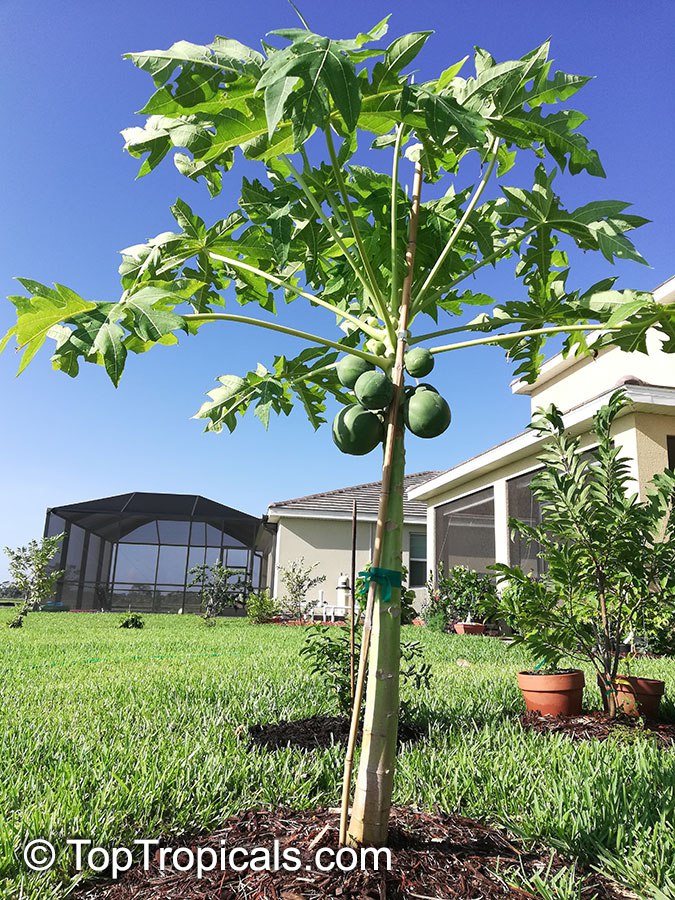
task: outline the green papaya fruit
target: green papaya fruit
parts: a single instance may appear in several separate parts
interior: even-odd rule
[[[350,355],[346,355],[340,359],[336,367],[336,371],[340,382],[345,388],[353,389],[359,377],[366,372],[374,371],[374,366],[366,360],[356,356]]]
[[[405,368],[409,375],[416,378],[425,377],[433,370],[435,361],[433,356],[430,351],[424,348],[414,347],[405,354],[404,361]]]
[[[367,409],[376,410],[383,410],[391,403],[394,393],[394,387],[392,381],[382,372],[377,370],[373,372],[367,372],[359,377],[354,387],[355,394],[360,404]]]
[[[383,440],[384,432],[382,421],[376,414],[355,404],[340,409],[333,422],[332,431],[334,443],[344,453],[352,455],[364,455],[370,452]]]
[[[414,394],[407,399],[404,409],[404,418],[406,426],[415,435],[424,438],[431,438],[439,436],[448,428],[451,420],[451,410],[446,400],[433,389],[417,389]]]

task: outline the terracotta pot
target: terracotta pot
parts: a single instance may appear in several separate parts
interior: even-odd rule
[[[618,711],[623,714],[634,717],[642,715],[647,718],[658,719],[660,702],[665,690],[665,683],[660,680],[622,675],[618,675],[614,682],[614,687],[616,691],[616,702]],[[601,692],[605,711],[607,708],[606,687],[599,674],[597,678]]]
[[[454,629],[457,634],[483,634],[485,629],[485,625],[481,623],[460,623],[454,623]]]
[[[534,674],[526,672],[518,672],[518,684],[523,694],[527,710],[538,712],[543,715],[556,716],[576,716],[582,713],[582,700],[585,681],[584,673],[580,670],[574,670],[568,673],[550,674]]]

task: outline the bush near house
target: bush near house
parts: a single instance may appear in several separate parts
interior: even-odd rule
[[[490,577],[462,565],[450,567],[446,572],[442,562],[439,562],[436,573],[431,572],[427,585],[427,598],[422,610],[422,614],[428,626],[442,631],[458,622],[466,622],[469,616],[473,619],[482,615],[484,609],[489,607],[495,596],[495,585]]]
[[[271,622],[278,613],[279,609],[277,601],[269,595],[271,593],[267,589],[258,593],[253,592],[249,594],[246,604],[247,619],[254,624],[262,624]]]
[[[538,412],[530,427],[547,440],[539,459],[544,468],[532,479],[531,488],[541,507],[542,521],[537,527],[512,518],[509,525],[528,541],[540,547],[539,555],[546,563],[546,571],[538,580],[518,567],[494,565],[502,586],[508,588],[481,603],[485,612],[504,620],[517,631],[516,643],[525,643],[540,663],[554,669],[565,656],[588,662],[595,669],[605,692],[608,713],[617,714],[615,680],[619,672],[624,641],[639,632],[643,622],[649,621],[652,632],[666,636],[675,616],[675,472],[668,469],[652,478],[643,501],[635,493],[630,461],[612,439],[612,424],[627,405],[624,391],[617,391],[595,416],[593,430],[598,442],[597,448],[582,456],[579,436],[573,437],[566,431],[560,411],[554,405]]]
[[[319,564],[315,563],[307,565],[303,556],[286,565],[279,567],[280,576],[284,586],[284,594],[281,600],[281,608],[283,613],[295,620],[303,620],[305,613],[305,606],[308,594],[312,589],[326,580],[326,575],[311,575]]]

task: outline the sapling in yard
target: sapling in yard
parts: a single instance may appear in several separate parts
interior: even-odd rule
[[[20,279],[26,294],[12,298],[19,318],[9,334],[24,351],[21,369],[33,358],[47,337],[54,341],[53,366],[75,377],[82,361],[101,364],[117,385],[130,354],[178,344],[178,334],[195,335],[204,327],[224,327],[231,341],[240,341],[241,328],[271,330],[285,343],[270,365],[257,364],[247,374],[223,374],[198,413],[211,431],[234,430],[238,417],[251,408],[266,427],[272,412],[286,414],[298,402],[315,429],[324,423],[328,399],[345,407],[335,419],[334,440],[347,453],[362,454],[383,446],[382,483],[350,743],[345,762],[341,839],[376,845],[386,842],[394,777],[399,700],[401,571],[405,443],[410,433],[429,439],[449,427],[451,406],[433,385],[405,384],[406,354],[412,378],[441,354],[484,345],[502,345],[517,364],[516,375],[530,382],[536,379],[548,335],[563,335],[565,351],[588,352],[588,333],[596,332],[595,351],[612,343],[643,350],[650,327],[669,335],[664,350],[673,350],[671,313],[647,293],[613,289],[614,277],[583,287],[571,286],[569,250],[598,251],[607,259],[643,260],[626,235],[646,220],[628,212],[625,201],[594,200],[569,210],[552,184],[557,174],[604,176],[600,160],[580,130],[584,115],[561,108],[589,79],[552,70],[548,42],[517,59],[499,63],[484,49],[476,49],[472,75],[463,60],[428,78],[408,74],[431,34],[420,30],[383,44],[388,19],[351,39],[330,39],[303,27],[274,31],[260,52],[221,36],[205,47],[181,41],[168,49],[129,54],[130,61],[153,77],[155,89],[144,109],[148,122],[124,132],[128,153],[142,159],[140,175],[148,174],[172,153],[179,172],[217,195],[233,169],[245,168],[238,207],[209,226],[181,199],[171,208],[178,227],[122,252],[122,295],[116,303],[89,301],[69,288]],[[482,268],[506,263],[507,300],[493,300],[473,279]],[[366,692],[362,748],[351,818],[347,827],[354,745],[364,684]],[[292,300],[306,305],[307,329],[279,322],[275,316]],[[248,309],[233,313],[231,298]],[[296,340],[302,348],[295,356],[288,350]]]
[[[229,568],[218,562],[212,565],[200,565],[190,568],[189,573],[192,577],[188,587],[198,587],[200,591],[200,599],[203,619],[206,624],[215,624],[215,617],[223,614],[226,609],[232,609],[243,603],[250,589],[246,573],[240,570]]]
[[[53,562],[65,536],[63,533],[49,537],[45,537],[39,541],[31,540],[26,546],[15,548],[4,547],[12,581],[20,595],[24,597],[23,615],[40,608],[44,603],[52,598],[58,581],[65,572],[55,568]]]
[[[350,636],[348,627],[330,628],[319,625],[310,630],[300,651],[300,655],[307,660],[311,672],[319,676],[321,683],[334,694],[340,713],[347,715],[350,711],[352,704],[350,670]],[[423,659],[423,650],[419,641],[407,641],[400,644],[402,665],[400,673],[402,683],[409,683],[417,694],[430,687],[432,675],[430,664]],[[361,628],[356,631],[355,647],[358,655],[361,647]]]
[[[539,412],[530,427],[547,439],[539,459],[543,467],[534,477],[530,486],[541,507],[542,524],[533,526],[513,518],[510,523],[537,551],[546,564],[544,574],[537,580],[517,566],[495,565],[503,590],[483,603],[485,611],[513,626],[517,632],[513,642],[527,644],[541,665],[555,668],[564,656],[587,661],[597,672],[607,711],[613,717],[620,711],[615,693],[623,652],[622,639],[633,630],[638,631],[645,617],[671,620],[675,614],[675,472],[668,469],[653,478],[642,501],[636,493],[630,463],[612,439],[612,425],[627,407],[626,393],[618,390],[593,418],[597,447],[584,454],[580,452],[580,437],[567,433],[560,412],[553,406]]]
[[[314,570],[318,567],[318,563],[306,564],[303,556],[284,566],[280,566],[279,571],[284,587],[284,593],[281,603],[282,608],[292,619],[299,620],[303,619],[305,614],[305,607],[308,593],[315,587],[325,582],[326,575],[313,575]]]

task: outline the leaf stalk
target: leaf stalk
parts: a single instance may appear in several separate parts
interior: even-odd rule
[[[464,213],[455,227],[434,266],[428,275],[414,300],[413,309],[418,312],[421,307],[423,299],[455,244],[461,232],[473,211],[489,180],[496,162],[500,140],[497,136],[492,140],[488,165],[467,206]]]
[[[220,313],[200,313],[198,314],[186,314],[181,317],[187,321],[198,323],[214,321],[229,321],[275,331],[305,340],[311,343],[325,346],[363,359],[380,368],[391,368],[392,362],[383,357],[379,357],[356,348],[349,347],[326,338],[276,323],[236,314]]]

